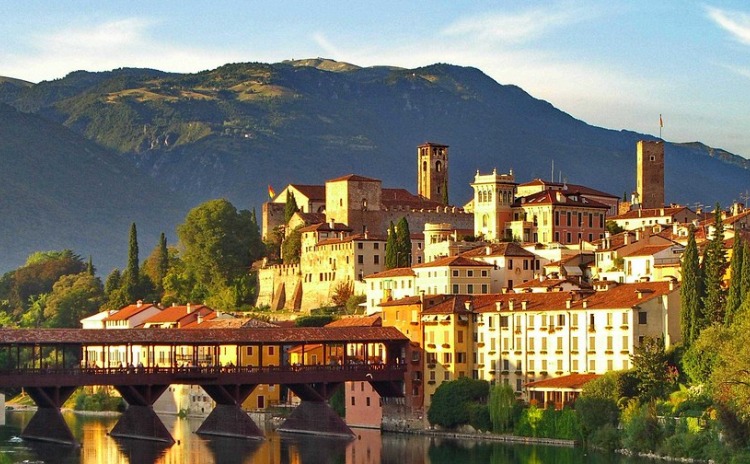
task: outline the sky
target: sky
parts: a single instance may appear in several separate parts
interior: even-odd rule
[[[75,70],[99,71],[125,67],[145,67],[174,72],[198,72],[232,62],[279,62],[284,60],[322,57],[364,66],[385,65],[413,68],[440,62],[475,67],[502,84],[511,84],[594,126],[652,134],[673,142],[699,141],[750,158],[750,1],[702,1],[642,0],[498,1],[324,1],[195,1],[7,0],[0,5],[0,75],[36,82],[58,79]]]

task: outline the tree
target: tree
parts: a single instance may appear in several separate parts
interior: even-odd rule
[[[169,254],[165,234],[161,232],[159,242],[149,256],[143,263],[142,272],[142,277],[148,277],[153,284],[155,292],[159,294],[158,299],[163,292],[163,281],[169,269]]]
[[[488,403],[490,419],[493,427],[493,432],[500,433],[511,431],[513,426],[513,420],[514,406],[516,402],[515,394],[511,386],[505,383],[496,385],[490,389]]]
[[[207,201],[191,210],[177,229],[180,245],[183,251],[182,256],[183,268],[176,271],[175,276],[179,276],[181,297],[203,296],[202,300],[212,294],[221,292],[234,285],[235,279],[248,273],[251,265],[250,238],[251,219],[249,214],[239,213],[230,202],[224,199]]]
[[[282,244],[282,259],[284,264],[299,264],[301,257],[301,232],[299,231],[300,226],[287,235]]]
[[[741,275],[741,292],[740,299],[743,303],[750,295],[750,245],[745,241],[743,241],[743,257]]]
[[[605,226],[606,230],[612,235],[615,235],[625,231],[625,229],[614,221],[606,221]]]
[[[448,185],[448,181],[447,177],[443,179],[442,190],[442,204],[445,205],[449,205]]]
[[[332,302],[335,306],[340,307],[345,307],[349,299],[354,293],[354,285],[352,281],[348,280],[344,281],[339,281],[334,288],[332,298]]]
[[[703,310],[702,317],[697,325],[699,330],[713,323],[722,323],[724,319],[724,312],[725,296],[722,287],[723,277],[727,264],[723,246],[724,235],[723,231],[722,210],[717,202],[714,217],[714,234],[705,250],[703,260],[703,269],[704,293],[702,302]]]
[[[395,231],[395,227],[392,221],[391,221],[388,229],[386,246],[385,265],[385,269],[392,269],[398,267],[397,259],[398,247],[397,243],[397,239]]]
[[[86,272],[93,276],[94,275],[95,275],[96,270],[93,264],[93,260],[91,255],[89,255],[89,258],[87,263]]]
[[[689,379],[695,384],[707,384],[710,380],[712,373],[717,362],[718,353],[717,349],[728,339],[729,333],[725,328],[717,325],[706,328],[688,349],[682,359],[682,366]]]
[[[251,262],[255,261],[266,255],[266,249],[261,237],[260,228],[258,223],[255,209],[254,208],[250,214],[250,227],[249,231],[250,253],[250,258]]]
[[[742,302],[742,266],[744,259],[743,253],[744,247],[741,236],[736,235],[732,249],[732,255],[730,263],[731,274],[729,287],[727,293],[724,321],[725,325],[730,325],[733,319],[735,314]]]
[[[299,210],[294,194],[289,190],[287,190],[287,194],[286,199],[284,214],[284,223],[288,224],[293,215]]]
[[[635,376],[638,381],[638,387],[639,397],[644,401],[650,401],[664,396],[674,381],[673,373],[667,361],[668,357],[665,352],[663,339],[657,338],[645,337],[643,343],[639,346],[635,348],[634,353],[631,357]]]
[[[411,258],[412,247],[411,242],[411,236],[408,222],[406,217],[402,217],[396,226],[396,236],[397,258],[396,267],[409,267]]]
[[[104,294],[101,282],[95,277],[85,272],[79,274],[62,276],[55,284],[51,293],[47,299],[44,311],[44,326],[59,328],[76,328],[80,326],[80,320],[96,313],[104,300]]]
[[[487,398],[489,390],[489,382],[482,380],[474,380],[467,377],[463,377],[453,381],[443,382],[436,390],[430,407],[428,411],[428,419],[430,423],[447,428],[451,428],[468,423],[470,419],[469,412],[471,404]]]
[[[132,223],[130,228],[129,237],[128,261],[124,276],[123,288],[128,301],[128,303],[134,303],[139,296],[139,291],[140,277],[139,270],[140,266],[136,223]]]
[[[682,278],[682,282],[680,290],[681,300],[681,327],[683,343],[689,347],[699,334],[698,324],[702,311],[701,307],[702,299],[702,278],[697,246],[695,238],[695,230],[690,227],[687,245],[683,254],[681,266]]]

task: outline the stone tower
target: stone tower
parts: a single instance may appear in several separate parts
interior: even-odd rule
[[[656,208],[661,208],[665,205],[664,172],[664,145],[663,141],[644,141],[642,140],[637,142],[637,184],[636,189],[638,197],[637,200],[643,209]]]
[[[448,178],[448,146],[431,143],[426,143],[418,146],[418,195],[433,201],[446,205]]]
[[[491,174],[481,175],[478,170],[471,185],[474,191],[473,207],[474,217],[474,229],[475,235],[484,237],[485,240],[494,241],[503,240],[505,225],[512,220],[512,205],[515,200],[516,184],[512,170],[507,174],[498,174],[495,169]]]

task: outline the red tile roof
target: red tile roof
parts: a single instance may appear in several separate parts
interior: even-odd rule
[[[291,187],[293,187],[308,198],[310,200],[315,200],[324,201],[326,197],[326,191],[324,185],[312,185],[294,184],[290,184]]]
[[[143,311],[153,307],[159,309],[158,307],[152,304],[132,304],[122,308],[113,314],[105,318],[104,321],[110,321],[127,320]]]
[[[468,251],[461,253],[460,256],[471,258],[489,256],[505,256],[528,257],[535,257],[533,253],[526,250],[517,244],[512,242],[506,242],[502,243],[493,243],[485,245],[481,245]]]
[[[466,258],[462,256],[450,256],[448,257],[441,258],[431,262],[418,264],[413,266],[412,269],[423,268],[427,268],[448,266],[457,267],[492,267],[491,264],[481,262]]]
[[[421,297],[417,296],[411,296],[393,300],[391,300],[379,303],[380,308],[381,307],[398,306],[402,306],[418,304],[421,302]]]
[[[586,186],[574,184],[560,183],[546,181],[539,178],[537,178],[529,182],[519,184],[519,187],[532,186],[537,186],[535,185],[543,186],[547,189],[556,190],[572,193],[579,193],[584,195],[599,196],[619,199],[619,196],[591,188]]]
[[[365,277],[367,279],[381,278],[396,277],[412,277],[416,275],[411,268],[395,268],[375,273]]]
[[[672,217],[685,210],[692,212],[689,208],[682,206],[677,207],[653,208],[632,210],[616,216],[612,216],[607,219],[611,220],[630,219],[647,218],[668,217]]]
[[[382,324],[381,315],[372,315],[370,316],[364,316],[343,318],[332,322],[326,325],[325,327],[372,327],[381,326]]]
[[[422,312],[423,315],[436,314],[468,314],[472,312],[466,308],[466,302],[472,300],[472,295],[431,295],[424,298],[425,303]]]
[[[161,312],[147,319],[143,324],[177,322],[186,317],[192,315],[202,314],[205,320],[208,314],[213,314],[215,315],[214,310],[204,305],[190,305],[190,309],[188,311],[188,306],[174,306],[163,309]]]
[[[334,223],[332,229],[329,222],[324,222],[299,228],[298,231],[301,232],[312,232],[310,231],[326,232],[335,231],[350,232],[353,230],[343,223]]]
[[[191,322],[181,327],[181,329],[218,329],[241,328],[265,328],[280,327],[276,324],[252,318],[224,318],[220,319],[214,318],[210,319],[205,319],[200,323],[196,321]]]
[[[112,345],[128,343],[151,344],[193,343],[208,344],[253,344],[257,343],[282,344],[336,342],[367,343],[381,341],[401,341],[408,342],[408,338],[394,327],[378,327],[316,328],[310,327],[296,328],[254,328],[187,330],[163,329],[138,329],[116,330],[90,329],[0,329],[0,345],[17,344],[50,344],[54,343],[79,344],[107,344]]]
[[[327,182],[351,181],[364,182],[376,182],[380,183],[382,180],[371,178],[366,177],[359,175],[353,174],[349,174],[344,176],[329,180]]]
[[[609,209],[609,206],[588,198],[569,191],[554,191],[547,190],[540,192],[516,199],[513,205],[515,207],[527,205],[537,205],[541,204],[550,205],[563,205],[569,207],[581,207],[590,208]],[[557,194],[559,192],[566,198],[563,200],[557,200]]]
[[[599,377],[599,374],[593,374],[588,373],[584,374],[571,374],[563,376],[545,379],[527,383],[525,386],[530,389],[535,390],[563,389],[580,391],[587,383]]]
[[[631,251],[627,253],[621,253],[619,257],[627,257],[648,256],[652,256],[657,253],[669,248],[673,246],[672,244],[667,244],[663,245],[651,245],[642,247]]]
[[[381,192],[381,201],[382,205],[390,209],[397,206],[407,206],[413,209],[433,209],[439,206],[443,206],[442,204],[411,193],[404,189],[383,188]]]

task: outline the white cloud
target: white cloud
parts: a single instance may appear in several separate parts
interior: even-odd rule
[[[708,17],[712,20],[719,26],[726,31],[737,41],[750,46],[750,14],[734,11],[725,10],[708,6],[705,7]]]
[[[536,8],[513,13],[494,13],[471,16],[461,18],[445,27],[442,32],[448,36],[472,36],[481,41],[490,41],[506,43],[523,43],[541,37],[555,29],[579,22],[585,21],[594,16],[593,9],[584,9],[566,4],[545,8]]]
[[[158,40],[150,33],[160,25],[152,20],[134,17],[96,24],[77,24],[31,37],[28,53],[21,56],[10,54],[1,58],[0,74],[36,82],[62,77],[73,70],[103,71],[123,67],[148,67],[167,71],[184,72],[201,70],[231,62],[241,60],[239,53],[223,50],[213,50],[172,44]]]

